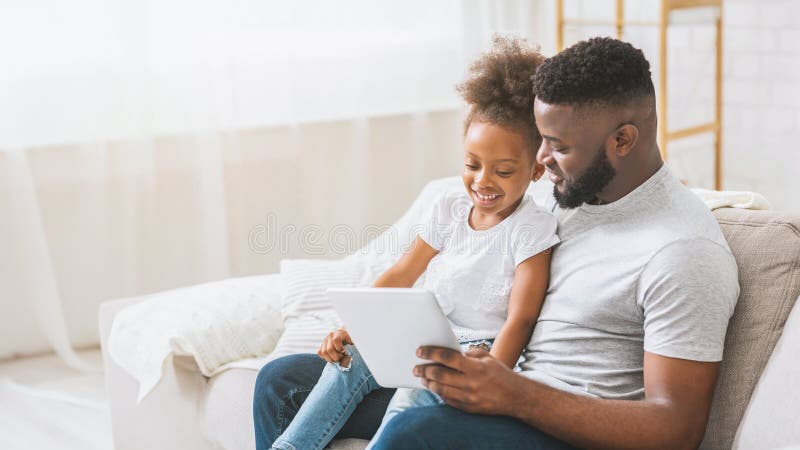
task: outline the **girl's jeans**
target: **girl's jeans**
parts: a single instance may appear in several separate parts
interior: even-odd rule
[[[336,363],[327,363],[319,380],[287,428],[271,446],[283,450],[312,450],[323,449],[336,435],[365,396],[380,387],[374,379],[355,346],[349,345],[345,347],[351,358],[349,367],[345,368]],[[443,403],[437,395],[424,389],[399,388],[392,398],[379,428],[367,449],[371,448],[374,442],[378,441],[380,435],[391,418],[403,411],[413,407],[437,405]],[[492,341],[485,340],[477,342],[462,343],[462,350],[477,346],[489,350]]]

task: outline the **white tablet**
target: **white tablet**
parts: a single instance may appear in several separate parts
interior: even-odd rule
[[[460,350],[459,343],[445,315],[431,292],[423,289],[397,288],[332,288],[327,290],[327,294],[377,383],[384,387],[399,387],[424,388],[419,379],[412,374],[413,366],[428,362],[415,356],[417,348],[424,345],[445,347]]]

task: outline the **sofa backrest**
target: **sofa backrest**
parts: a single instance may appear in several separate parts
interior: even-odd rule
[[[704,450],[719,450],[731,448],[736,432],[756,384],[780,336],[789,313],[800,295],[800,212],[754,211],[724,208],[714,212],[738,265],[741,293],[727,331],[724,353],[706,433],[700,448]]]

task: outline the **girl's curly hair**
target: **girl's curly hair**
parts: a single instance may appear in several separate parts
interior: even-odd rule
[[[467,79],[456,88],[469,106],[469,111],[465,121],[464,134],[474,120],[486,122],[524,132],[527,138],[533,153],[537,151],[542,139],[534,120],[533,111],[534,98],[533,77],[545,58],[539,51],[538,47],[531,46],[522,38],[494,36],[491,50],[485,53],[471,65]]]

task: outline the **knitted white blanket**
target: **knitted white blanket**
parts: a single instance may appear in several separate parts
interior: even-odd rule
[[[202,374],[210,377],[223,370],[226,364],[243,358],[263,356],[271,352],[283,331],[280,309],[280,278],[277,274],[245,278],[232,279],[159,293],[120,311],[114,320],[109,338],[108,351],[112,359],[140,383],[138,397],[139,402],[156,387],[162,376],[164,364],[171,360],[173,355],[185,355],[192,356]]]
[[[755,210],[767,210],[771,208],[770,204],[765,197],[758,193],[746,191],[717,191],[695,188],[691,190],[712,210],[724,207]]]

